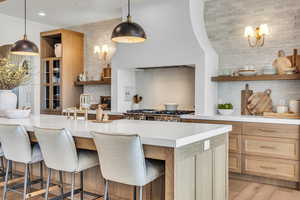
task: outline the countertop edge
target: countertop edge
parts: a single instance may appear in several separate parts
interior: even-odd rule
[[[176,146],[173,148],[179,148],[186,145],[193,144],[193,143],[205,140],[207,140],[210,138],[220,135],[228,133],[231,131],[232,131],[232,125],[222,125],[222,126],[216,129],[207,131],[204,133],[199,134],[192,136],[187,137],[182,139],[176,140]]]
[[[290,119],[274,118],[270,118],[259,116],[241,116],[243,115],[232,116],[212,115],[211,116],[207,115],[181,115],[180,118],[182,119],[201,120],[208,120],[225,121],[244,122],[263,123],[285,124],[292,125],[300,125],[300,120],[296,119]]]

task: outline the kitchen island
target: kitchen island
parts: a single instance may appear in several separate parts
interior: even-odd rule
[[[18,124],[23,125],[30,134],[32,142],[36,142],[33,131],[34,126],[46,128],[66,128],[70,130],[75,138],[76,148],[95,151],[96,149],[89,131],[94,131],[112,134],[136,134],[140,135],[144,146],[145,158],[160,160],[165,163],[165,174],[162,180],[158,180],[146,187],[144,199],[187,200],[205,199],[206,200],[228,200],[228,134],[233,128],[229,125],[167,122],[149,121],[121,120],[117,120],[110,123],[101,124],[88,121],[72,120],[68,120],[66,116],[40,115],[25,119],[8,119],[0,118],[0,124]],[[103,193],[103,182],[99,168],[95,168],[88,171],[85,175],[85,189],[91,192]],[[133,191],[132,187],[119,184],[113,183],[110,192],[113,199],[132,199]],[[68,181],[68,176],[65,180]]]

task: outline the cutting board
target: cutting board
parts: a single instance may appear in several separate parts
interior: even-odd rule
[[[294,119],[300,119],[300,115],[299,114],[291,113],[280,113],[268,112],[264,112],[263,115],[265,117],[275,118],[279,118]]]
[[[298,50],[296,49],[294,49],[293,54],[292,56],[287,56],[287,58],[291,61],[292,65],[293,68],[294,66],[297,70],[297,72],[300,72],[300,55],[298,55]]]
[[[247,83],[245,86],[245,90],[242,90],[241,93],[241,114],[244,115],[251,115],[251,114],[248,109],[247,107],[248,103],[248,100],[253,93],[253,91],[249,89],[249,85]]]
[[[271,95],[271,91],[272,90],[268,89],[263,92],[258,92],[251,95],[248,100],[248,104],[247,107],[249,111],[252,115],[263,115],[264,112],[272,112],[273,105],[272,104],[272,100],[270,96]]]

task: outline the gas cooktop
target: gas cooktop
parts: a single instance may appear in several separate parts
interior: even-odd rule
[[[178,115],[191,114],[195,112],[193,111],[183,110],[171,111],[163,110],[147,109],[140,109],[136,110],[129,110],[128,109],[127,114],[135,114],[152,115]]]

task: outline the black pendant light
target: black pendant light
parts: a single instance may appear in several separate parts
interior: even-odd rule
[[[27,39],[27,0],[23,0],[25,1],[24,10],[24,19],[25,31],[23,39],[16,42],[14,44],[11,49],[11,53],[16,55],[31,56],[35,56],[39,55],[39,50],[37,46],[32,42],[28,40]]]
[[[121,23],[114,28],[111,39],[112,39],[112,41],[119,43],[139,43],[143,42],[147,39],[146,34],[143,29],[139,24],[132,22],[130,12],[130,0],[128,0],[128,12],[127,21]]]

